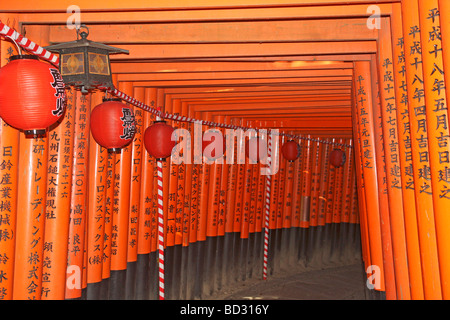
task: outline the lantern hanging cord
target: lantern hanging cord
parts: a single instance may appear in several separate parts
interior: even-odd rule
[[[103,88],[111,94],[137,107],[154,114],[158,117],[162,119],[166,119],[170,120],[194,123],[200,123],[207,126],[222,128],[235,129],[239,129],[246,130],[253,129],[257,131],[262,129],[252,128],[227,124],[221,123],[217,123],[212,121],[200,120],[180,115],[173,114],[169,113],[163,113],[160,109],[156,109],[147,105],[128,95],[115,88]],[[353,148],[353,146],[348,144],[343,144],[316,138],[307,137],[299,135],[293,135],[283,132],[279,133],[273,132],[274,135],[284,136],[291,139],[298,139],[308,141],[321,143],[328,144],[339,147]],[[267,131],[269,129],[263,129]]]
[[[6,37],[12,41],[15,45],[17,49],[18,55],[20,55],[21,57],[22,53],[22,49],[21,48],[13,38],[8,36],[4,36]]]
[[[133,105],[146,111],[150,112],[163,119],[166,119],[185,122],[198,123],[209,126],[221,128],[237,129],[248,130],[248,129],[261,130],[261,129],[245,127],[227,124],[212,122],[213,121],[200,120],[188,117],[166,113],[149,106],[134,98],[129,96],[115,88],[100,88],[111,94]],[[49,62],[56,66],[59,64],[59,57],[26,38],[16,31],[8,26],[4,24],[0,21],[0,36],[8,37],[25,50],[40,57],[40,58]],[[287,137],[291,139],[297,139],[328,144],[340,147],[353,148],[353,146],[348,144],[342,144],[320,139],[316,139],[299,135],[293,135],[281,132],[277,135]]]

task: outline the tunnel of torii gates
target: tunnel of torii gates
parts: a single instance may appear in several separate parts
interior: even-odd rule
[[[0,299],[205,299],[249,279],[264,280],[299,266],[315,268],[361,261],[368,279],[365,297],[387,299],[450,299],[450,143],[446,85],[450,80],[450,0],[264,0],[86,1],[0,1],[0,94],[24,103],[24,109],[10,109],[4,101],[0,105]],[[8,112],[16,115],[21,125],[33,111],[29,105],[32,90],[18,90],[30,85],[27,74],[3,76],[20,48],[30,61],[58,69],[58,53],[46,51],[44,47],[76,40],[79,22],[89,29],[89,40],[129,51],[110,55],[113,86],[86,91],[66,84],[62,116],[42,134],[31,137],[6,121]],[[196,142],[213,129],[224,134],[233,129],[258,132],[266,156],[252,162],[248,151],[243,162],[177,163],[170,156],[162,160],[150,154],[145,138],[147,130],[163,118],[174,129],[184,128]],[[92,112],[107,96],[130,108],[134,126],[132,142],[112,153],[92,136],[94,126],[106,124],[107,116],[90,122]],[[247,143],[233,137],[224,154],[241,152]],[[287,158],[282,146],[293,140],[297,147],[294,159]],[[341,155],[341,163],[332,162],[333,151]],[[278,160],[276,170],[261,173]]]

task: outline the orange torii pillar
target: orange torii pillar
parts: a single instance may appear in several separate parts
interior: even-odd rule
[[[394,82],[395,86],[397,105],[398,145],[399,149],[399,158],[401,166],[402,188],[404,212],[405,233],[406,239],[408,259],[409,277],[409,283],[411,291],[411,298],[417,300],[423,300],[424,296],[422,278],[422,269],[420,255],[417,215],[415,199],[415,188],[413,174],[412,151],[409,109],[408,108],[408,99],[406,79],[405,49],[402,25],[401,8],[401,3],[393,4],[392,27],[392,35]]]
[[[374,281],[374,289],[380,292],[385,291],[383,257],[381,236],[380,217],[379,213],[378,190],[376,173],[375,140],[374,127],[375,125],[373,113],[373,109],[371,83],[372,76],[371,75],[370,62],[363,61],[355,63],[356,99],[357,120],[360,126],[361,157],[364,179],[365,196],[368,231],[368,236],[370,243],[370,250],[369,254],[371,263],[368,267],[366,271]],[[359,175],[358,179],[363,178]]]
[[[430,165],[428,147],[427,116],[425,110],[422,58],[422,51],[420,41],[420,28],[418,6],[417,0],[404,0],[402,4],[402,17],[403,35],[405,50],[405,56],[406,78],[410,124],[412,158],[417,216],[420,248],[421,264],[422,268],[424,293],[425,299],[442,299],[436,236],[433,199],[433,189],[431,183]]]
[[[87,287],[86,298],[89,300],[100,299],[102,286],[105,282],[102,283],[103,257],[104,239],[104,228],[106,199],[105,195],[106,187],[106,176],[107,170],[108,152],[105,148],[98,145],[91,135],[89,142],[89,152],[88,187],[89,193],[88,202],[86,239],[87,245]],[[96,92],[91,95],[91,111],[97,105],[102,103],[102,92]]]
[[[124,299],[126,294],[126,290],[124,290],[126,284],[128,241],[128,235],[130,194],[131,172],[131,146],[120,149],[120,154],[115,154],[114,183],[114,204],[112,218],[112,223],[111,266],[110,291],[110,299]],[[128,82],[124,83],[120,81],[118,89],[130,96],[134,93],[132,83]]]
[[[389,198],[390,220],[394,262],[397,299],[410,299],[409,276],[404,217],[404,213],[402,187],[401,166],[399,152],[399,135],[397,127],[397,113],[398,103],[395,91],[394,75],[391,38],[389,20],[382,18],[381,27],[379,32],[378,51],[377,57],[381,107],[381,113],[384,142],[387,188]]]
[[[447,211],[450,206],[450,143],[448,112],[443,60],[441,36],[438,31],[440,27],[439,9],[438,0],[419,0],[419,18],[421,34],[423,77],[425,95],[427,122],[431,179],[433,190],[433,198],[436,226],[437,243],[439,258],[442,294],[444,299],[450,299],[450,255],[450,233],[447,228],[450,224],[450,216]]]
[[[88,168],[89,154],[88,150],[89,142],[89,121],[90,95],[75,91],[75,125],[73,143],[72,191],[69,230],[68,261],[66,287],[66,299],[75,298],[80,298],[82,294],[81,289],[84,288],[84,281],[86,274],[84,259],[84,254],[86,242],[86,217],[88,205],[87,201],[88,183]]]
[[[157,188],[154,177],[156,175],[155,158],[143,149],[141,161],[141,177],[140,200],[138,223],[137,262],[137,272],[140,276],[136,281],[136,298],[144,300],[150,299],[152,291],[155,286],[157,276],[154,271],[158,269],[155,266],[156,259],[154,258],[156,243],[157,227],[155,222],[157,219],[155,210],[153,210],[155,202],[153,198],[154,192]],[[156,98],[156,88],[145,88],[144,93],[144,104],[154,107]],[[149,112],[144,112],[142,120],[142,135],[145,131],[153,122],[156,116]]]
[[[16,222],[18,181],[17,176],[18,172],[19,150],[19,131],[13,128],[0,119],[0,187],[3,191],[3,197],[0,201],[0,300],[11,300],[13,297],[13,291],[15,251],[15,243],[16,235],[15,230]],[[9,52],[14,52],[15,47],[12,42],[0,40],[0,68],[7,64]],[[5,22],[11,18],[12,21],[17,21],[16,17],[12,15],[1,14],[1,19]],[[10,27],[16,27],[11,22]]]
[[[392,243],[390,217],[389,200],[388,196],[384,147],[384,139],[381,112],[381,105],[380,88],[377,81],[372,81],[372,96],[374,108],[373,109],[375,125],[374,130],[376,136],[381,138],[375,141],[376,160],[378,189],[378,197],[380,209],[381,235],[383,250],[383,259],[385,275],[386,293],[386,299],[390,300],[394,300],[397,298],[396,293],[396,288],[394,267]],[[377,65],[375,59],[375,55],[371,62],[372,74],[377,75]]]

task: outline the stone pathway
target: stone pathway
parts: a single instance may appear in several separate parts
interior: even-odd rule
[[[330,267],[325,269],[305,271],[287,275],[272,276],[265,281],[259,280],[237,285],[234,289],[211,299],[230,300],[239,300],[246,299],[253,300],[257,299],[270,300],[365,300],[365,281],[363,278],[363,266],[359,263],[346,266]]]

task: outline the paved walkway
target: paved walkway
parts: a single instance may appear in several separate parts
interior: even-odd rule
[[[238,285],[230,291],[226,292],[212,299],[229,300],[255,299],[274,300],[365,300],[365,283],[363,277],[363,269],[361,264],[353,264],[347,266],[331,267],[324,269],[299,272],[295,274],[287,275],[274,276],[265,281],[261,280],[251,282]]]

